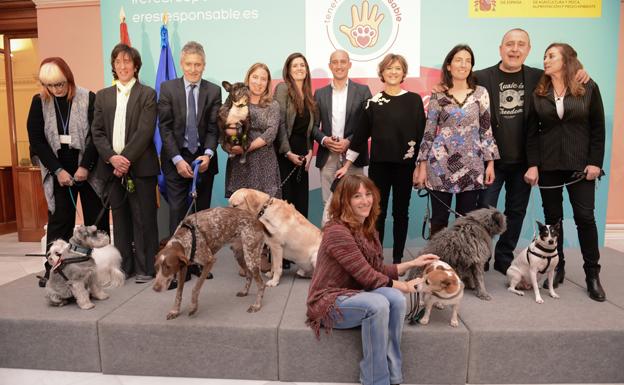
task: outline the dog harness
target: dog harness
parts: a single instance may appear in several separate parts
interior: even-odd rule
[[[527,255],[526,253],[527,262],[530,267],[530,262],[529,253],[538,257],[542,259],[546,259],[547,260],[547,264],[543,270],[539,271],[540,274],[544,274],[548,269],[550,265],[552,258],[558,257],[557,249],[556,248],[552,249],[547,249],[536,243],[534,243],[534,246],[541,251],[546,253],[550,253],[555,252],[555,254],[551,256],[546,256],[539,254],[538,254],[532,250],[530,246],[527,249]]]
[[[93,249],[89,248],[82,247],[82,246],[70,243],[69,251],[80,255],[79,256],[66,258],[59,258],[52,268],[52,271],[59,274],[65,281],[69,281],[69,280],[63,271],[64,267],[70,264],[83,262],[87,261],[91,258],[91,254]]]
[[[196,233],[196,229],[194,225],[183,222],[180,227],[188,228],[191,233],[192,237],[191,248],[189,259],[189,264],[191,264],[194,260],[195,255],[196,251],[197,242]]]

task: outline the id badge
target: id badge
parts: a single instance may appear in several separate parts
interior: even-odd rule
[[[63,144],[71,144],[71,135],[60,135],[60,143]]]

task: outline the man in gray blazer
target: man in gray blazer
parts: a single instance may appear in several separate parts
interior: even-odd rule
[[[343,165],[345,152],[349,149],[351,139],[360,122],[364,109],[364,102],[372,97],[369,87],[349,80],[348,73],[352,65],[348,53],[343,50],[336,50],[330,56],[329,67],[333,76],[332,82],[328,85],[317,90],[314,95],[320,114],[320,120],[313,128],[314,139],[319,143],[316,160],[316,166],[320,169],[322,194],[324,204],[330,195],[330,188],[335,178],[335,172]],[[348,172],[363,174],[363,167],[368,165],[368,148],[359,149],[360,155]]]
[[[205,67],[205,54],[203,48],[199,43],[192,41],[185,44],[181,52],[180,65],[183,71],[183,77],[161,83],[158,105],[159,127],[163,145],[161,153],[161,164],[167,185],[168,201],[170,209],[169,228],[172,235],[189,208],[189,192],[192,184],[193,172],[191,165],[194,160],[200,160],[200,174],[197,186],[197,210],[202,210],[210,207],[214,175],[218,173],[218,166],[216,150],[218,139],[217,114],[221,104],[221,88],[201,78]]]
[[[159,167],[157,155],[153,139],[157,115],[156,94],[155,90],[138,82],[138,74],[141,67],[141,57],[137,50],[124,44],[119,44],[112,50],[111,61],[114,77],[118,81],[114,86],[102,89],[96,95],[93,121],[91,126],[93,141],[99,153],[97,172],[98,176],[107,182],[105,193],[109,196],[113,219],[114,242],[122,256],[122,267],[127,277],[134,276],[137,283],[143,283],[151,280],[154,274],[154,264],[153,259],[157,252],[158,244],[158,231],[156,215],[156,186]]]

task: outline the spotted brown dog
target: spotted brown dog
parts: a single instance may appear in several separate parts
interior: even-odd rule
[[[230,242],[238,263],[245,272],[246,282],[243,290],[237,293],[237,296],[244,296],[248,294],[252,279],[255,280],[258,290],[255,302],[248,308],[247,312],[255,312],[260,310],[265,287],[260,272],[260,259],[264,241],[264,227],[251,213],[235,208],[212,208],[190,215],[184,219],[179,227],[163,249],[157,254],[155,262],[156,274],[153,287],[155,291],[159,292],[168,287],[175,274],[178,273],[178,284],[174,305],[167,315],[167,319],[173,319],[179,315],[187,268],[190,263],[195,262],[203,266],[202,272],[193,289],[189,315],[195,314],[198,308],[198,298],[200,290],[216,260],[216,253],[226,244]]]

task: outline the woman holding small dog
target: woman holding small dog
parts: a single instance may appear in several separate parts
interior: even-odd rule
[[[309,191],[308,172],[311,162],[313,147],[313,140],[312,129],[314,125],[314,121],[318,116],[316,104],[312,93],[311,76],[308,63],[304,55],[298,52],[289,55],[284,64],[282,75],[284,82],[277,85],[275,89],[274,96],[280,107],[281,119],[277,142],[277,147],[280,170],[282,181],[291,175],[282,187],[282,195],[283,199],[293,204],[298,211],[306,217],[308,216],[308,199]]]
[[[432,196],[431,236],[448,226],[449,210],[454,194],[456,199],[455,209],[461,216],[477,209],[479,192],[494,182],[494,160],[500,158],[498,149],[493,136],[490,120],[490,105],[488,92],[484,87],[478,86],[472,70],[474,65],[474,53],[468,45],[457,45],[446,56],[442,69],[442,82],[447,89],[443,92],[433,92],[429,104],[426,128],[417,158],[419,163],[413,184],[421,188],[426,187]]]
[[[53,240],[62,239],[67,241],[72,237],[76,215],[76,204],[79,194],[85,225],[93,225],[102,207],[102,203],[98,195],[102,192],[103,184],[101,180],[96,178],[93,170],[99,156],[91,138],[90,126],[93,119],[95,94],[75,84],[73,73],[65,61],[59,57],[51,57],[43,60],[40,67],[39,78],[42,87],[41,92],[33,97],[27,121],[27,128],[31,148],[41,168],[44,191],[48,206],[47,250]],[[104,215],[97,226],[101,231],[109,232],[108,215]],[[45,275],[40,278],[39,286],[45,286],[50,273],[50,265],[46,260],[45,267]]]
[[[536,118],[529,127],[527,143],[527,152],[529,167],[525,175],[525,181],[532,185],[549,186],[566,186],[572,207],[583,259],[587,288],[591,299],[602,302],[607,298],[599,280],[600,266],[598,262],[600,257],[597,229],[594,216],[595,180],[600,177],[605,147],[605,119],[602,101],[598,85],[591,80],[584,85],[575,80],[575,75],[582,66],[574,49],[566,43],[552,43],[546,50],[544,56],[544,72],[534,92],[532,105]],[[546,224],[554,224],[563,219],[563,187],[551,189],[540,189]],[[563,252],[563,226],[558,241],[559,262],[554,280],[554,288],[563,282],[565,271],[565,264]]]
[[[249,133],[250,146],[248,150],[247,163],[240,163],[239,158],[243,151],[241,146],[235,146],[229,152],[238,156],[228,159],[226,171],[226,198],[230,197],[235,191],[241,188],[250,188],[264,192],[273,197],[281,198],[279,165],[272,144],[276,137],[280,122],[280,113],[279,104],[271,97],[269,89],[271,78],[269,69],[265,63],[255,63],[248,69],[244,82],[248,86],[250,91],[249,110],[251,125]]]
[[[316,265],[310,285],[307,301],[307,323],[319,338],[321,326],[329,333],[331,328],[346,329],[362,326],[363,359],[360,363],[360,379],[364,385],[397,384],[403,382],[400,343],[406,311],[406,300],[403,293],[413,293],[420,282],[420,277],[410,281],[401,281],[397,278],[411,268],[423,266],[438,259],[434,254],[421,255],[412,261],[384,266],[382,248],[375,226],[380,210],[379,206],[380,198],[379,192],[372,180],[362,175],[345,175],[339,183],[331,199],[329,210],[330,221],[325,225]]]

